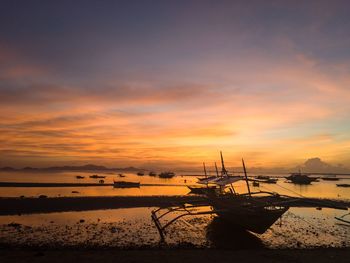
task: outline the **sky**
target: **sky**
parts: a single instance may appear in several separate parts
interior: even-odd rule
[[[223,150],[227,165],[239,165],[242,156],[250,166],[278,167],[299,164],[310,158],[318,157],[330,163],[350,165],[350,1],[344,1],[166,1],[34,1],[2,0],[0,12],[0,166],[24,166],[77,165],[91,163],[109,166],[168,167],[196,167],[219,160],[219,151]]]

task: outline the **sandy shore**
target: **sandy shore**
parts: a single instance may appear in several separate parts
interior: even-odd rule
[[[266,249],[256,250],[230,250],[200,249],[167,249],[161,250],[157,249],[153,250],[130,250],[100,249],[96,250],[62,249],[58,250],[44,249],[0,249],[0,262],[49,262],[53,263],[58,262],[111,262],[115,263],[130,262],[162,262],[167,263],[176,262],[199,262],[203,263],[210,262],[296,262],[315,262],[319,263],[332,262],[349,262],[350,254],[350,249],[328,249],[292,250],[270,250]]]

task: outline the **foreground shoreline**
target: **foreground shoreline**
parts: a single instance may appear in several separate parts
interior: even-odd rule
[[[306,249],[276,249],[240,250],[208,249],[133,249],[120,250],[108,248],[104,249],[64,249],[22,248],[0,248],[0,262],[7,262],[66,262],[125,262],[199,262],[203,263],[210,262],[269,262],[316,262],[320,263],[327,262],[348,262],[350,255],[350,249],[346,248],[340,249],[328,248]]]

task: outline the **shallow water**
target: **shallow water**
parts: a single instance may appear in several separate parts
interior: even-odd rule
[[[150,218],[152,208],[131,208],[127,209],[118,209],[90,211],[24,215],[20,216],[0,216],[0,243],[8,245],[42,246],[117,247],[152,247],[165,246],[160,241],[159,233]],[[262,235],[258,235],[232,227],[218,218],[208,215],[204,216],[188,217],[175,223],[168,228],[166,238],[166,245],[174,246],[214,247],[235,249],[242,248],[257,248],[261,247],[276,248],[344,247],[350,247],[350,227],[333,218],[345,215],[348,211],[329,209],[317,210],[313,208],[291,208],[275,224]],[[141,186],[140,188],[116,189],[111,186],[91,187],[59,187],[45,188],[41,187],[25,188],[0,188],[0,197],[37,196],[44,194],[51,197],[58,196],[102,196],[149,195],[183,195],[189,192],[187,185],[194,185],[198,179],[194,176],[184,176],[178,175],[171,179],[161,179],[157,177],[139,176],[125,172],[126,178],[119,178],[117,174],[98,174],[106,176],[105,183],[111,183],[115,179],[133,181],[149,184],[162,184],[162,186]],[[340,199],[350,200],[350,189],[337,187],[337,183],[350,183],[350,178],[337,181],[320,181],[304,186],[288,183],[281,176],[277,184],[262,184],[258,187],[251,186],[251,191],[269,191],[294,196]],[[99,179],[87,178],[94,173],[73,172],[53,173],[8,173],[0,172],[0,181],[25,182],[85,182],[96,183]],[[242,181],[234,184],[237,192],[246,192],[246,184]],[[82,175],[86,178],[81,180],[75,178],[76,175]],[[164,222],[173,218],[167,215]]]
[[[142,184],[158,185],[156,186],[142,186],[139,188],[114,188],[110,186],[84,187],[30,187],[26,188],[20,187],[0,187],[0,197],[18,197],[23,195],[27,197],[34,197],[43,194],[50,197],[67,196],[104,196],[127,195],[131,196],[154,195],[183,195],[189,192],[186,185],[195,185],[197,181],[196,176],[185,176],[189,173],[180,173],[172,179],[163,179],[146,175],[142,176],[138,176],[133,173],[124,173],[125,177],[120,178],[117,173],[99,173],[97,174],[106,176],[105,183],[111,183],[115,180],[138,182]],[[350,183],[350,177],[339,181],[324,181],[314,182],[310,185],[296,185],[286,182],[282,175],[276,175],[279,179],[277,184],[262,184],[261,182],[259,187],[251,187],[251,191],[269,191],[294,196],[300,196],[321,198],[344,199],[350,199],[350,188],[345,188],[337,187],[336,184],[341,183]],[[56,183],[98,183],[99,179],[94,179],[88,177],[95,173],[89,172],[42,172],[38,173],[24,172],[0,172],[0,182],[25,182]],[[245,182],[241,181],[234,184],[236,190],[240,193],[247,191]],[[77,175],[85,176],[85,179],[76,179]]]

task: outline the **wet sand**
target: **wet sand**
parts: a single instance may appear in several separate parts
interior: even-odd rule
[[[315,262],[319,263],[332,262],[349,262],[350,254],[350,249],[320,249],[302,250],[298,249],[276,250],[260,249],[262,250],[238,250],[234,251],[230,250],[202,249],[185,249],[181,248],[177,249],[130,250],[102,249],[91,249],[87,250],[83,249],[62,249],[58,250],[46,249],[14,249],[0,249],[0,262],[7,262],[65,262],[123,262],[180,262],[184,263],[189,262],[199,262],[203,263],[210,262],[296,262]]]

